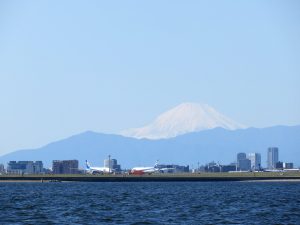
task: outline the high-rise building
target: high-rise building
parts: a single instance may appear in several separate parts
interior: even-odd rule
[[[79,165],[78,160],[53,160],[52,165],[52,169],[54,174],[75,174],[79,173],[78,166]]]
[[[37,162],[29,161],[10,161],[8,164],[7,169],[7,173],[10,174],[38,174],[43,172],[43,165],[42,161],[35,161]]]
[[[5,169],[3,164],[0,164],[0,173],[2,173],[0,174],[5,173]]]
[[[261,168],[261,154],[259,153],[249,153],[248,156],[248,158],[251,162],[251,170],[260,170]]]
[[[237,156],[237,164],[239,167],[239,161],[247,158],[246,155],[246,153],[238,153]]]
[[[246,157],[246,153],[238,153],[237,156],[237,166],[236,164],[237,168],[236,169],[240,171],[247,171],[251,170],[251,161]]]
[[[267,163],[268,169],[276,169],[276,164],[279,160],[279,151],[277,147],[270,147],[269,149],[268,147],[267,158]]]

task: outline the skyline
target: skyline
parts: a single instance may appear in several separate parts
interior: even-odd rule
[[[208,104],[225,115],[247,126],[264,127],[279,125],[300,125],[299,87],[300,81],[300,42],[299,15],[300,3],[296,1],[253,1],[249,2],[219,1],[202,2],[192,1],[188,4],[177,1],[154,2],[118,1],[116,3],[91,1],[87,4],[79,1],[28,1],[24,2],[12,1],[1,1],[0,6],[0,101],[1,105],[0,132],[2,139],[0,146],[0,155],[24,148],[35,148],[66,137],[89,130],[106,133],[118,133],[123,130],[146,125],[163,112],[184,102],[192,102]]]
[[[276,147],[268,147],[266,157],[263,156],[263,153],[259,152],[243,152],[241,151],[236,153],[236,159],[232,158],[231,162],[223,162],[219,160],[211,159],[211,161],[203,162],[201,163],[201,167],[209,164],[224,165],[236,165],[236,171],[239,166],[239,163],[245,164],[241,167],[248,168],[245,170],[251,170],[255,167],[255,170],[267,169],[272,170],[276,170],[276,163],[288,163],[295,164],[292,162],[287,162],[280,160],[278,148]],[[75,159],[50,159],[52,163],[59,161],[77,161],[80,169],[94,170],[90,167],[93,167],[88,160],[84,160],[84,162],[80,162],[79,160],[74,158]],[[115,157],[111,158],[111,155],[108,155],[107,158],[101,159],[104,163],[104,167],[94,167],[95,169],[98,168],[101,170],[104,168],[109,168],[109,160],[111,160],[117,165],[119,169],[121,168],[119,164],[117,164],[118,159]],[[12,162],[14,164],[17,162],[33,162],[35,161],[43,164],[43,161],[33,160],[12,160],[6,163]],[[162,162],[161,163],[159,159],[155,161],[155,165],[175,165],[171,162]],[[183,165],[191,166],[191,169],[195,169],[194,167],[195,161],[193,162],[188,162]],[[271,149],[276,149],[277,153],[270,153]],[[197,164],[199,170],[200,163],[198,160]],[[266,158],[265,163],[261,158]],[[182,162],[177,162],[177,164],[182,164]],[[239,162],[245,160],[247,162]],[[243,171],[245,169],[239,168]],[[291,169],[297,169],[295,168],[288,168]],[[138,167],[142,167],[139,164]],[[104,172],[109,172],[107,171],[101,171]],[[0,164],[1,166],[5,164]]]
[[[265,164],[268,148],[274,146],[280,148],[280,160],[287,162],[294,162],[295,165],[300,166],[299,158],[295,157],[299,152],[300,141],[299,137],[300,125],[292,127],[282,126],[260,129],[254,128],[231,130],[220,128],[211,129],[199,132],[188,133],[174,138],[155,140],[129,138],[123,136],[111,134],[106,134],[90,131],[74,135],[48,144],[36,149],[30,149],[13,152],[4,156],[0,157],[0,163],[5,163],[9,161],[19,160],[23,161],[30,160],[42,160],[46,165],[51,163],[51,159],[77,159],[82,163],[88,160],[94,164],[100,161],[110,155],[117,159],[123,165],[127,167],[138,165],[150,165],[157,160],[168,163],[183,164],[206,163],[211,161],[220,162],[228,164],[234,160],[233,156],[240,152],[256,152],[262,154],[262,162]]]

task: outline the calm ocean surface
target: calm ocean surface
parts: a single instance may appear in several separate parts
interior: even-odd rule
[[[132,224],[300,224],[300,183],[296,182],[203,182],[168,182],[164,183],[147,182],[143,183],[0,183],[0,224]]]

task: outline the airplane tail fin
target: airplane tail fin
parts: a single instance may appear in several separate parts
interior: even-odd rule
[[[86,159],[86,169],[89,170],[90,169],[90,165],[88,161]]]
[[[159,160],[157,160],[154,166],[154,168],[157,168],[159,164]]]

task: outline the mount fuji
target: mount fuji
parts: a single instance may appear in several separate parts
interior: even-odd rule
[[[51,166],[52,160],[59,159],[78,159],[82,168],[86,159],[95,165],[99,165],[109,154],[116,158],[123,168],[131,168],[138,165],[153,165],[157,159],[164,163],[184,165],[189,165],[199,163],[204,164],[214,160],[226,164],[234,161],[238,152],[254,152],[261,153],[263,163],[267,157],[267,149],[272,146],[277,146],[280,150],[280,161],[287,162],[294,162],[296,166],[300,166],[300,158],[298,157],[300,153],[300,126],[277,126],[265,128],[247,128],[223,115],[208,105],[189,103],[183,103],[159,116],[153,123],[141,128],[131,129],[123,132],[123,135],[97,133],[92,131],[84,132],[64,139],[49,143],[37,149],[30,149],[20,150],[0,156],[0,163],[5,164],[10,161],[42,160],[46,167]]]
[[[212,129],[219,127],[228,130],[233,130],[247,128],[241,124],[236,122],[229,118],[223,115],[210,106],[206,104],[190,103],[183,103],[179,105],[160,115],[150,124],[140,128],[134,128],[123,131],[120,133],[124,136],[136,138],[140,139],[144,138],[149,139],[163,139],[175,137],[183,134],[200,131]]]

